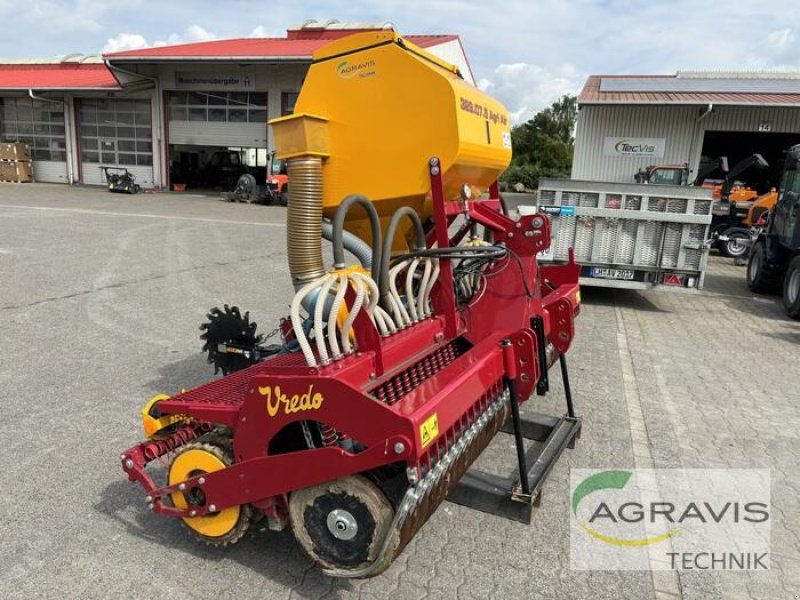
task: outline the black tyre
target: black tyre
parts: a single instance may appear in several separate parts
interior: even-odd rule
[[[755,244],[750,254],[747,266],[746,279],[749,289],[758,293],[777,293],[780,289],[781,278],[779,273],[769,267],[767,259],[765,243],[761,241]]]
[[[383,543],[391,529],[394,512],[391,503],[377,485],[364,476],[356,475],[294,491],[289,498],[289,511],[292,528],[298,542],[311,559],[328,570],[345,576],[379,559]],[[400,539],[395,537],[387,555],[390,559]],[[373,574],[378,573],[387,567],[390,560],[386,560]]]
[[[730,231],[725,233],[727,240],[720,244],[720,251],[726,256],[733,258],[745,256],[748,253],[750,234],[744,231]]]
[[[796,256],[789,264],[788,268],[785,275],[783,285],[783,300],[787,315],[794,319],[800,319],[800,256]]]
[[[288,206],[289,198],[288,190],[286,187],[284,190],[280,192],[278,197],[279,199],[279,204],[282,206]]]

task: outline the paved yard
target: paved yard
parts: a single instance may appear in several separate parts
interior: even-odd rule
[[[776,297],[755,297],[745,288],[742,269],[715,257],[703,294],[631,293],[587,289],[571,363],[576,402],[585,421],[582,440],[555,469],[545,489],[544,502],[529,528],[448,504],[443,505],[387,573],[367,581],[331,580],[319,574],[301,553],[290,534],[253,530],[236,547],[212,550],[195,542],[177,521],[149,513],[139,489],[126,481],[118,466],[119,452],[141,439],[139,411],[143,402],[157,392],[169,393],[207,381],[212,374],[200,351],[198,326],[209,307],[227,302],[248,309],[265,332],[287,311],[291,288],[285,266],[284,209],[222,203],[214,199],[170,194],[112,195],[101,190],[41,184],[0,186],[0,460],[0,501],[7,515],[0,525],[0,598],[285,598],[511,598],[675,598],[797,598],[800,591],[800,408],[800,323],[786,320]],[[570,467],[633,467],[771,467],[773,485],[772,568],[770,572],[666,575],[643,572],[576,572],[569,570],[568,481]],[[488,468],[507,473],[514,458],[509,440],[498,438],[479,461]],[[525,410],[562,411],[557,379],[551,398],[529,402]]]

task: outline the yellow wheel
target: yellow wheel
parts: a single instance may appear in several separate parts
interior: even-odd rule
[[[226,439],[215,434],[210,434],[201,438],[206,441],[187,444],[176,453],[169,467],[168,479],[169,485],[175,485],[187,479],[214,472],[225,468],[231,464],[230,444]],[[183,518],[184,524],[203,541],[211,545],[222,546],[234,543],[244,535],[248,528],[252,512],[249,505],[241,505],[224,509],[218,512],[202,516]],[[206,499],[202,487],[198,486],[171,494],[172,503],[176,508],[185,509],[195,506],[206,507]]]

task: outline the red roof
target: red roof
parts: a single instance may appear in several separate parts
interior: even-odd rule
[[[175,60],[188,59],[193,60],[230,58],[259,60],[272,59],[288,60],[292,59],[309,60],[314,51],[322,47],[332,40],[355,32],[348,30],[338,30],[334,32],[327,32],[325,36],[312,39],[288,38],[245,38],[202,42],[125,51],[107,54],[103,57],[115,62],[119,60]],[[433,46],[458,39],[457,35],[409,35],[404,38],[423,48]]]
[[[724,105],[784,105],[789,106],[800,105],[800,93],[714,92],[638,91],[601,91],[602,80],[617,79],[659,79],[673,82],[677,77],[673,75],[591,75],[587,80],[578,97],[578,105],[597,104],[664,104],[697,105],[717,104]]]
[[[31,89],[38,90],[61,89],[119,89],[120,85],[105,64],[55,63],[57,64],[0,64],[0,89]]]
[[[258,61],[271,60],[295,60],[310,61],[313,52],[335,39],[348,35],[357,31],[348,29],[328,30],[304,29],[299,31],[289,31],[287,38],[247,38],[202,42],[142,49],[107,54],[103,57],[115,61],[203,60],[248,59]],[[120,89],[119,83],[104,63],[62,63],[16,64],[0,64],[0,89],[28,90],[75,89]],[[459,39],[457,35],[411,35],[404,38],[417,45],[426,48]]]

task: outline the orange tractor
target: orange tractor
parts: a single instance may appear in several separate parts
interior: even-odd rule
[[[737,258],[745,255],[749,249],[750,233],[749,228],[753,226],[761,214],[769,210],[777,202],[777,194],[774,188],[767,193],[759,196],[757,191],[736,180],[736,176],[753,167],[764,169],[768,167],[767,161],[759,154],[752,154],[729,169],[727,157],[722,157],[707,168],[699,172],[696,178],[689,184],[688,179],[689,172],[688,163],[677,165],[653,165],[640,170],[633,176],[637,183],[661,185],[696,185],[714,190],[715,205],[711,227],[711,243],[727,256]],[[723,179],[712,179],[707,176],[718,170],[723,173]]]

